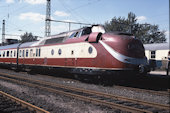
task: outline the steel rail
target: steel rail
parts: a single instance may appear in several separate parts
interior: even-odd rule
[[[6,75],[6,76],[18,78],[31,81],[36,82],[47,85],[60,88],[69,89],[70,91],[70,89],[74,91],[78,91],[84,93],[95,94],[99,96],[102,96],[108,98],[116,99],[124,101],[127,101],[135,103],[142,104],[147,106],[154,107],[162,109],[170,110],[169,105],[162,104],[150,102],[137,99],[134,99],[126,97],[116,95],[112,94],[109,94],[101,92],[90,90],[80,88],[70,87],[72,86],[67,86],[59,84],[49,82],[40,80],[35,80],[27,78],[21,77],[15,75],[11,75],[3,73],[5,74],[2,75]]]
[[[37,113],[51,113],[43,109],[33,105],[22,100],[13,96],[1,91],[0,92],[0,93],[2,96],[7,98],[14,102],[17,102],[15,103],[19,104],[24,107],[29,109],[31,111],[35,111]]]
[[[139,113],[152,113],[152,112],[147,110],[141,109],[136,108],[127,106],[114,103],[110,102],[105,102],[107,101],[97,99],[84,96],[75,94],[72,93],[59,90],[58,90],[51,88],[46,87],[35,84],[30,83],[14,79],[4,77],[0,76],[0,79],[8,80],[14,82],[25,85],[32,87],[38,87],[39,89],[46,90],[53,93],[57,93],[58,95],[58,93],[63,95],[64,94],[66,96],[74,98],[88,102],[92,102],[98,104],[108,106],[115,109],[119,109],[123,111],[126,111],[134,113],[138,112]]]

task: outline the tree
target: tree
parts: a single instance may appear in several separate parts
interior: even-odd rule
[[[137,19],[135,14],[131,12],[127,14],[129,15],[128,16],[126,20],[124,17],[117,17],[119,18],[114,17],[110,22],[105,22],[104,26],[106,30],[106,32],[110,32],[117,31],[123,32],[130,33],[136,36],[136,38],[140,39],[144,44],[149,43],[161,43],[166,42],[165,33],[165,31],[161,31],[159,30],[159,26],[157,25],[152,25],[147,23],[143,24],[137,23]]]
[[[37,36],[33,36],[32,33],[26,33],[28,32],[24,33],[24,35],[21,35],[21,42],[29,42],[36,41],[38,37]]]

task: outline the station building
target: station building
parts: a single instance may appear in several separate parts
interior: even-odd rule
[[[168,60],[168,52],[170,51],[170,47],[169,43],[155,43],[151,44],[144,44],[145,52],[145,54],[151,67],[151,69],[163,69],[163,71],[166,67]]]

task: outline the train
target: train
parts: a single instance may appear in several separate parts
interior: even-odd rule
[[[40,71],[46,70],[53,70],[59,73],[69,73],[75,75],[77,74],[89,76],[91,77],[96,76],[99,78],[102,76],[107,77],[118,76],[124,74],[123,76],[127,76],[131,74],[131,73],[140,75],[145,74],[149,71],[147,59],[145,55],[145,50],[143,45],[141,41],[131,34],[119,32],[106,32],[103,26],[99,25],[93,25],[91,26],[85,27],[75,30],[61,33],[40,39],[39,41],[20,43],[3,46],[0,47],[0,65],[19,68],[19,69],[23,68],[30,69],[40,69]]]

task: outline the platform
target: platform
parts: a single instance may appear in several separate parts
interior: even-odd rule
[[[157,75],[166,75],[166,71],[152,71],[148,74]],[[170,72],[169,73],[170,75]]]

